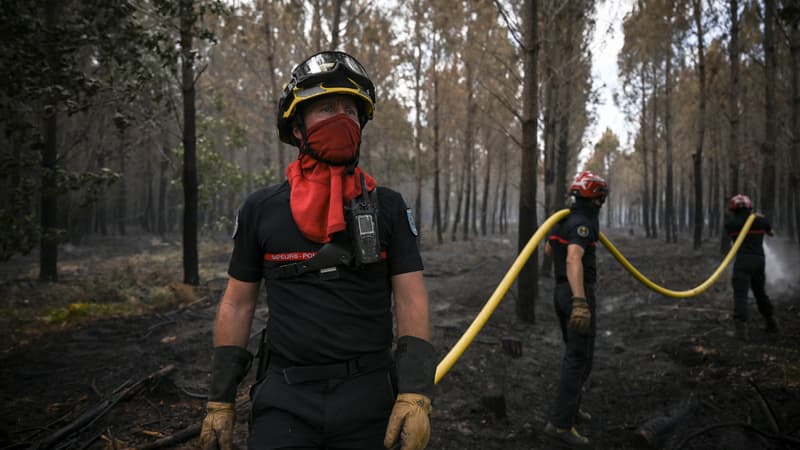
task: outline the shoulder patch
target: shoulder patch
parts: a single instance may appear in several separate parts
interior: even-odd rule
[[[583,225],[582,225],[577,228],[577,234],[581,237],[585,238],[589,236],[589,230],[587,226]]]
[[[239,209],[237,209],[235,216],[235,221],[233,230],[231,238],[235,239],[238,232],[239,224]]]
[[[410,230],[415,237],[419,236],[418,235],[418,231],[415,222],[412,210],[409,208],[407,208],[406,211],[407,218]]]

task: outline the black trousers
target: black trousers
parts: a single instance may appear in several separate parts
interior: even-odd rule
[[[383,448],[383,441],[388,421],[396,396],[389,367],[342,378],[289,384],[281,368],[270,365],[263,380],[251,389],[251,411],[248,450],[296,449],[358,449],[371,450]]]
[[[737,320],[744,321],[748,321],[748,291],[752,289],[753,294],[756,299],[758,310],[765,317],[770,317],[773,313],[773,306],[765,290],[765,257],[758,255],[745,255],[737,255],[733,269],[732,284],[734,296],[734,316]]]
[[[567,326],[572,309],[572,294],[568,283],[564,282],[556,285],[554,292],[554,306],[560,325],[563,339],[566,345],[561,367],[556,399],[550,417],[550,422],[558,428],[569,428],[573,426],[580,406],[583,385],[591,372],[592,368],[596,330],[596,306],[594,285],[584,285],[591,314],[590,328],[587,334],[583,335],[576,332]]]

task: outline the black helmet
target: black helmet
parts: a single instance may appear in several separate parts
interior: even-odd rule
[[[296,144],[292,131],[295,115],[301,103],[323,95],[336,94],[350,95],[356,98],[359,109],[359,119],[362,129],[373,116],[375,97],[375,88],[363,66],[353,57],[343,52],[335,51],[323,51],[311,56],[293,69],[291,80],[285,87],[278,104],[277,117],[277,124],[280,140],[291,145]]]

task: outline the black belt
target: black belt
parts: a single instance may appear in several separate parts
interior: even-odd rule
[[[349,377],[357,374],[364,373],[387,367],[393,362],[389,350],[372,353],[365,354],[356,358],[335,363],[320,365],[299,365],[275,353],[271,353],[269,365],[282,372],[288,384],[293,384]]]

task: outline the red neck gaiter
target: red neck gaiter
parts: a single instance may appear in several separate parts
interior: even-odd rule
[[[376,185],[375,180],[359,168],[355,168],[352,174],[348,174],[346,166],[334,166],[317,160],[305,153],[301,153],[298,158],[287,167],[286,174],[291,187],[290,204],[292,215],[302,234],[311,241],[322,243],[328,243],[332,234],[345,230],[344,204],[361,194],[360,174],[364,172],[366,187],[370,192]],[[355,158],[360,144],[361,133],[359,124],[346,115],[341,113],[319,122],[307,130],[307,146],[324,160],[334,162],[346,162]]]

